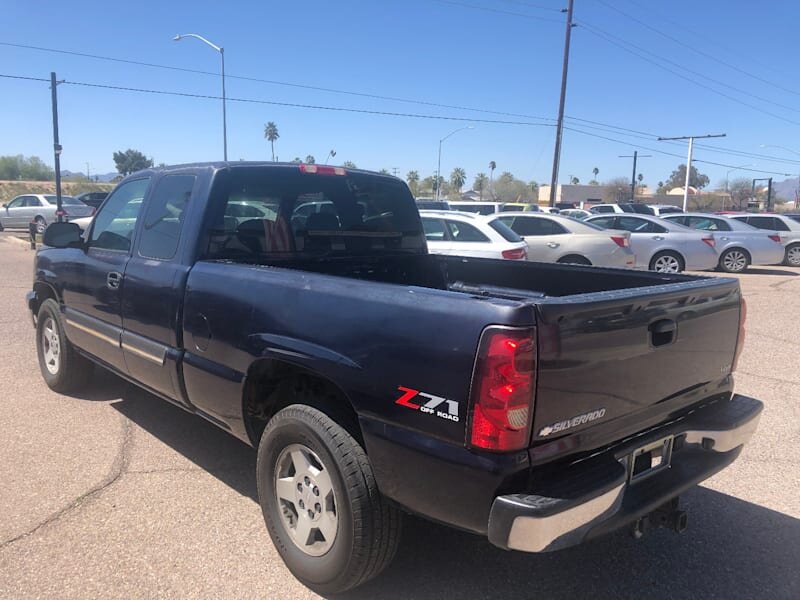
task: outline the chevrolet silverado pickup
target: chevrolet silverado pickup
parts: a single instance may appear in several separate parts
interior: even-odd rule
[[[353,588],[378,574],[393,559],[404,511],[487,537],[492,544],[507,550],[546,552],[572,546],[627,525],[640,534],[651,524],[683,530],[687,517],[677,504],[678,495],[734,462],[755,429],[762,402],[733,393],[733,374],[744,337],[745,306],[735,279],[429,254],[415,202],[404,182],[386,175],[331,166],[241,162],[185,165],[140,171],[125,178],[106,199],[83,234],[75,223],[52,223],[36,257],[33,288],[26,299],[34,320],[39,363],[44,380],[55,391],[68,393],[86,384],[95,364],[216,425],[256,448],[258,498],[271,539],[291,572],[310,588],[327,594]]]

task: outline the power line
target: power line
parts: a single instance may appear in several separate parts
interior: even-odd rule
[[[560,13],[563,12],[563,8],[557,8],[550,6],[542,5],[528,2],[521,0],[504,0],[506,2],[531,8],[540,9],[540,10],[556,12]]]
[[[571,127],[565,126],[564,129],[584,135],[601,139],[625,145],[630,147],[630,142],[609,137],[585,131]],[[686,159],[683,155],[669,152],[651,147],[636,145],[640,148],[660,154],[677,158]],[[693,162],[728,168],[739,168],[732,165],[706,160],[697,159],[693,159]],[[784,176],[791,176],[790,174],[779,172],[757,169],[747,168],[742,170],[750,172],[761,173]]]
[[[333,111],[386,116],[453,121],[511,125],[553,127],[554,125],[547,123],[537,123],[526,121],[512,121],[462,117],[388,111],[381,111],[365,109],[273,101],[268,100],[244,98],[228,98],[230,102],[250,103],[319,110]],[[214,100],[220,100],[221,96],[142,88],[65,80],[63,84],[94,88],[130,92]],[[41,78],[0,74],[0,77],[5,78],[35,81],[48,81]]]
[[[698,54],[716,62],[724,66],[761,82],[795,95],[800,95],[800,92],[795,91],[774,82],[761,77],[704,51],[699,49],[695,46],[684,42],[655,27],[651,26],[647,22],[636,17],[602,0],[595,0],[600,4],[620,14],[644,27],[673,42]]]
[[[467,111],[502,116],[550,121],[556,121],[553,118],[456,105],[452,105],[423,100],[375,94],[289,82],[265,79],[248,76],[226,74],[226,78],[302,89],[382,100],[429,106],[433,107]],[[220,73],[162,64],[139,61],[73,51],[0,41],[0,46],[5,46],[74,56],[112,62],[211,76],[218,78]]]
[[[728,99],[762,113],[795,125],[800,125],[800,121],[796,121],[744,101],[687,76],[683,74],[641,54],[641,52],[648,54],[660,60],[676,66],[688,72],[756,99],[791,110],[800,112],[798,109],[790,108],[742,90],[698,72],[688,69],[684,66],[669,59],[660,56],[603,30],[582,21],[578,24],[591,34],[612,44],[641,59],[696,85]],[[627,45],[636,50],[629,49]]]
[[[528,14],[501,9],[493,8],[452,0],[435,0],[437,3],[462,7],[477,10],[510,16],[520,17],[533,20],[557,23],[562,24],[561,20],[535,16]]]

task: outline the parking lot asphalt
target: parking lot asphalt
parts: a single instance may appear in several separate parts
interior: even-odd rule
[[[0,237],[0,598],[180,597],[293,598],[318,597],[292,578],[270,543],[256,499],[255,451],[208,423],[170,405],[109,374],[98,373],[89,389],[77,398],[51,393],[39,374],[30,319],[22,297],[31,285],[33,251],[7,234]],[[386,598],[615,598],[800,598],[800,270],[783,267],[757,268],[739,277],[748,303],[747,341],[736,378],[738,391],[763,400],[766,406],[758,431],[737,462],[681,499],[689,515],[689,530],[681,535],[659,529],[636,541],[624,531],[563,552],[541,555],[503,552],[478,537],[408,517],[397,559],[381,577],[340,598],[359,599]]]

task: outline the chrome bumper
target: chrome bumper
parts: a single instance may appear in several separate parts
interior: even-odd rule
[[[568,547],[618,528],[646,514],[729,465],[738,455],[742,446],[752,437],[764,406],[760,401],[737,395],[729,401],[717,402],[647,435],[625,443],[618,448],[552,475],[538,490],[529,493],[498,496],[493,503],[489,520],[489,540],[500,548],[530,552],[546,552]],[[668,467],[643,480],[630,483],[631,457],[634,450],[664,436],[674,436],[675,449]]]

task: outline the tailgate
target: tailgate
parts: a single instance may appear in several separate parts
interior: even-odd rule
[[[708,278],[693,281],[641,288],[547,299],[539,304],[539,368],[532,440],[536,443],[595,428],[610,429],[616,421],[618,437],[643,429],[661,410],[662,418],[730,387],[729,377],[737,343],[740,303],[739,281],[732,279]]]

